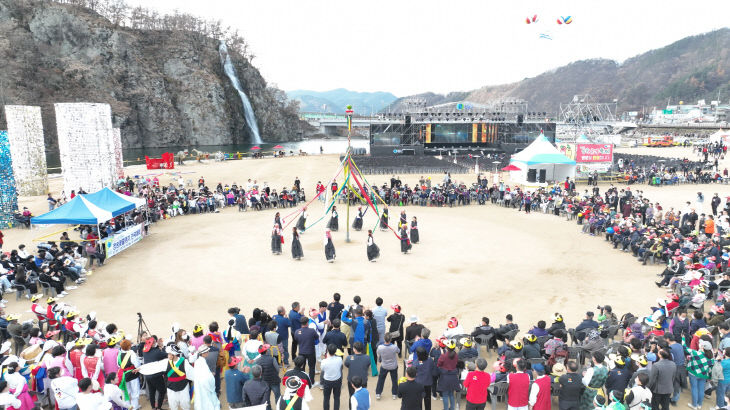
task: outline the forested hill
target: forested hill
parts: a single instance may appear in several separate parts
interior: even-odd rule
[[[560,103],[568,103],[574,95],[590,94],[596,101],[610,102],[617,98],[620,110],[640,109],[644,106],[665,106],[668,99],[675,103],[679,101],[694,102],[699,99],[716,100],[719,90],[725,101],[730,93],[730,29],[726,28],[703,34],[685,38],[660,49],[652,50],[631,58],[620,64],[615,61],[602,59],[578,61],[548,72],[515,83],[483,87],[477,90],[440,95],[431,93],[419,94],[433,104],[462,100],[484,103],[502,98],[519,98],[528,101],[531,109],[556,113]],[[398,99],[393,106],[397,108],[404,99]]]

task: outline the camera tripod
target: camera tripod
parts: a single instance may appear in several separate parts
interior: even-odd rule
[[[137,319],[138,324],[137,331],[137,343],[140,343],[142,338],[142,334],[146,332],[149,336],[150,332],[149,329],[147,325],[140,312],[137,312],[138,320]]]

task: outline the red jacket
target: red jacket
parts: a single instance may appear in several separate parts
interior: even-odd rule
[[[474,404],[481,404],[486,402],[488,395],[488,388],[491,382],[491,377],[488,373],[481,371],[470,371],[467,375],[463,383],[464,386],[467,390],[466,398],[467,402]]]

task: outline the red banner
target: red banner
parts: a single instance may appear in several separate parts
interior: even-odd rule
[[[613,162],[613,144],[576,144],[576,155],[575,159],[577,163],[596,162]]]
[[[147,169],[174,169],[174,156],[171,152],[167,152],[162,154],[162,158],[151,158],[145,155],[146,165]]]

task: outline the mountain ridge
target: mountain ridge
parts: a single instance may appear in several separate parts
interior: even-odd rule
[[[326,111],[340,114],[344,113],[346,105],[352,105],[355,113],[369,115],[371,111],[376,113],[397,99],[397,97],[391,93],[382,91],[368,92],[362,92],[352,91],[345,88],[337,88],[326,91],[300,90],[286,91],[288,97],[293,100],[300,101],[300,112],[321,112],[324,104],[328,105]]]
[[[483,103],[506,98],[515,98],[527,100],[530,109],[556,114],[560,103],[569,103],[573,96],[589,94],[597,102],[611,102],[616,98],[619,111],[630,110],[641,111],[642,107],[664,106],[668,100],[692,102],[700,99],[715,100],[719,90],[730,94],[730,27],[686,37],[664,47],[654,49],[627,59],[621,63],[607,59],[591,59],[579,60],[512,83],[485,86],[466,92],[454,92],[444,95],[427,92],[400,98],[382,111],[404,109],[403,103],[407,98],[428,96],[429,105],[465,100],[477,103]]]

